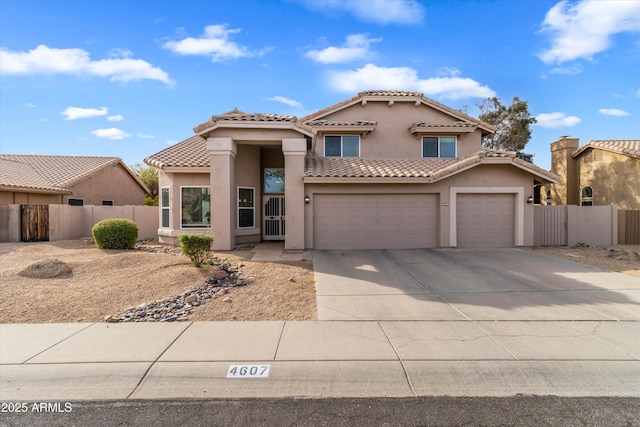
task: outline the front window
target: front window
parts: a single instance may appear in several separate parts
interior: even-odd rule
[[[160,202],[161,210],[161,228],[170,228],[170,210],[169,191],[169,187],[162,187],[160,197],[161,198]]]
[[[325,136],[324,141],[324,155],[327,157],[359,157],[360,140],[360,136],[350,136],[346,135],[344,136]]]
[[[581,194],[581,206],[593,206],[593,191],[592,187],[588,186],[586,186],[582,189]]]
[[[181,228],[210,228],[210,187],[181,187]]]
[[[113,200],[102,200],[102,206],[114,206],[114,204]]]
[[[69,198],[68,200],[68,204],[72,206],[82,206],[84,205],[84,201],[83,199],[73,198]]]
[[[238,187],[238,228],[255,228],[255,210],[254,195],[255,191],[254,188],[246,187]]]
[[[429,157],[444,158],[456,158],[456,137],[422,137],[422,157],[429,158]]]
[[[265,193],[285,193],[285,185],[284,174],[285,170],[281,168],[265,168],[264,175],[264,181]]]

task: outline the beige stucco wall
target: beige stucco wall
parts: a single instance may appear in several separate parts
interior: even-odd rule
[[[390,106],[385,102],[374,102],[370,101],[364,106],[357,104],[322,118],[329,120],[373,120],[378,123],[374,130],[360,139],[360,158],[388,158],[393,159],[422,158],[421,143],[421,135],[414,135],[408,130],[414,123],[424,121],[435,123],[451,123],[457,121],[450,116],[421,104],[416,107],[414,103],[406,102],[398,102]],[[462,157],[475,152],[481,149],[481,132],[477,130],[469,134],[458,135],[457,148],[457,157]],[[323,132],[321,126],[315,142],[314,153],[318,156],[324,155],[324,135],[355,134],[351,132]]]
[[[113,200],[114,205],[118,206],[129,205],[144,205],[144,191],[131,175],[119,164],[117,164],[101,171],[67,188],[74,193],[71,195],[65,195],[63,203],[67,203],[67,198],[80,198],[84,200],[84,205],[102,205],[102,200]]]
[[[169,187],[170,211],[170,228],[161,228],[161,209],[158,209],[158,234],[160,242],[177,245],[179,245],[178,236],[184,232],[195,234],[211,234],[211,229],[191,229],[181,230],[181,199],[180,195],[181,187],[188,186],[200,187],[201,186],[210,186],[210,175],[207,173],[170,173],[159,170],[159,192],[164,187]]]
[[[23,192],[4,191],[0,191],[0,206],[12,204],[54,204],[63,202],[63,196],[59,194],[43,194]]]
[[[309,183],[305,184],[305,193],[311,197],[311,203],[305,206],[305,248],[314,248],[313,223],[313,201],[316,194],[373,194],[377,193],[398,194],[425,193],[438,195],[440,203],[439,220],[438,247],[448,247],[450,239],[451,211],[450,189],[453,187],[488,188],[498,191],[500,187],[520,187],[524,189],[524,200],[533,192],[533,179],[530,174],[508,165],[481,165],[472,169],[444,180],[431,184],[393,184],[389,183],[373,184],[362,183],[356,184],[339,184]],[[523,246],[533,246],[533,206],[524,202],[522,207],[524,225]]]
[[[595,206],[616,205],[621,209],[635,210],[640,208],[640,160],[622,154],[596,149],[588,149],[579,154],[575,160],[579,178],[579,183],[577,187],[578,197],[577,204],[580,204],[580,194],[582,187],[591,186],[594,194],[593,201]]]

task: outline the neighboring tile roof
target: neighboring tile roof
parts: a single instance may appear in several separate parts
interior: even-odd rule
[[[596,148],[627,155],[636,158],[640,158],[640,140],[593,140],[576,150],[572,155],[574,158],[584,151],[589,148]]]
[[[209,154],[207,148],[206,140],[198,135],[195,135],[183,141],[182,141],[144,159],[144,162],[159,169],[163,169],[167,167],[209,167],[210,163]]]
[[[41,175],[30,165],[19,161],[0,158],[0,188],[5,188],[7,187],[25,189],[34,189],[57,193],[66,194],[71,191],[57,187]]]
[[[412,127],[420,127],[431,128],[429,127],[445,128],[449,127],[454,128],[466,127],[467,128],[476,128],[478,124],[474,123],[459,121],[456,122],[444,123],[440,123],[418,122],[413,124]]]
[[[369,90],[367,91],[363,91],[359,92],[358,96],[377,96],[386,97],[393,96],[414,97],[422,97],[424,96],[422,92],[416,92],[397,90]]]
[[[144,185],[122,161],[119,157],[73,156],[38,155],[26,155],[0,154],[0,160],[3,160],[0,185],[24,188],[43,189],[53,191],[58,190],[66,193],[66,188],[104,169],[120,163],[147,193],[148,189]],[[5,165],[9,171],[5,171]]]

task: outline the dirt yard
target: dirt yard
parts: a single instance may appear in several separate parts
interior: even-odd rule
[[[80,241],[62,241],[47,243],[0,243],[0,323],[99,322],[130,307],[180,294],[203,283],[217,268],[194,268],[186,256],[142,251],[98,250],[92,243]],[[207,300],[205,304],[195,308],[188,320],[201,321],[240,320],[317,320],[317,311],[312,263],[308,261],[277,263],[248,261],[254,253],[244,250],[215,254],[243,272],[249,285],[230,289],[226,297]],[[71,271],[52,278],[33,277],[36,270],[27,268],[32,264],[47,259],[56,259],[69,266]]]
[[[89,241],[62,241],[47,243],[0,243],[0,323],[101,322],[108,316],[120,313],[128,308],[177,295],[201,285],[217,268],[194,268],[185,256],[162,252],[97,250]],[[243,272],[249,285],[230,289],[223,297],[207,300],[205,304],[194,308],[187,320],[193,321],[252,320],[317,320],[317,311],[312,263],[307,261],[281,263],[249,261],[253,253],[245,249],[231,252],[215,254]],[[533,251],[633,276],[640,277],[640,245],[632,246],[619,246],[614,249],[587,247],[557,248],[534,248]],[[32,264],[44,260],[46,269],[34,269]],[[33,277],[40,271],[46,276],[59,275],[46,278]],[[157,245],[149,244],[145,249],[152,250]]]

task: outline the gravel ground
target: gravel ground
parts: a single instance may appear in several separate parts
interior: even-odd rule
[[[158,245],[145,245],[146,250],[124,251],[96,249],[90,242],[81,240],[37,243],[0,243],[0,323],[36,323],[99,322],[130,307],[180,294],[205,282],[218,268],[194,268],[185,256],[163,252],[157,253]],[[307,261],[279,263],[249,261],[253,254],[248,249],[215,254],[241,270],[249,281],[247,286],[230,289],[224,298],[216,298],[194,308],[188,320],[193,321],[251,320],[317,320],[317,311],[312,263]],[[621,245],[614,247],[546,247],[532,249],[533,251],[633,276],[640,278],[640,245]],[[58,277],[46,278],[34,277],[33,263],[49,259],[44,265],[53,268],[45,274],[61,273]],[[61,261],[55,266],[51,259]]]
[[[35,243],[0,243],[0,323],[99,322],[130,307],[180,294],[203,283],[217,268],[194,268],[186,256],[141,251],[100,250],[85,240]],[[230,289],[226,297],[207,301],[204,305],[194,308],[189,320],[207,321],[214,320],[317,320],[317,311],[312,263],[303,261],[283,263],[250,262],[251,253],[245,250],[215,255],[240,268],[250,283],[246,286]],[[56,259],[70,266],[72,271],[53,278],[29,278],[29,265],[45,259]]]

